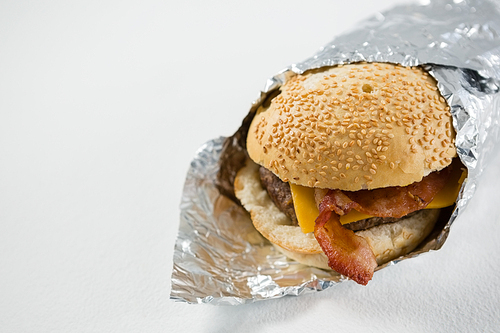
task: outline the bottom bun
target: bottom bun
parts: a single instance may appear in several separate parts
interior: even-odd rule
[[[287,256],[303,264],[328,269],[327,259],[313,233],[304,234],[299,226],[294,226],[289,218],[276,207],[261,184],[258,170],[259,166],[251,160],[247,160],[246,165],[238,173],[235,180],[235,194],[248,212],[249,210],[254,227],[279,250]],[[411,252],[420,243],[427,237],[432,230],[439,216],[439,209],[425,209],[399,221],[380,225],[364,230],[357,231],[356,234],[366,239],[372,250],[379,265]]]

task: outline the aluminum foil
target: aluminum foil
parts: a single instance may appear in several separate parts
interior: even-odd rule
[[[468,177],[464,183],[449,219],[436,228],[428,240],[413,252],[378,268],[382,268],[429,251],[440,249],[447,237],[450,227],[467,205],[475,190],[478,178],[488,163],[488,158],[499,137],[500,105],[500,7],[498,3],[478,0],[433,1],[423,4],[395,7],[364,22],[355,30],[337,37],[310,58],[287,68],[268,80],[260,98],[256,100],[241,128],[230,138],[218,138],[210,141],[200,148],[192,162],[186,180],[180,207],[181,211],[179,232],[174,251],[171,285],[171,299],[185,302],[233,305],[323,290],[346,280],[342,275],[302,265],[288,259],[275,250],[254,228],[246,211],[232,200],[230,194],[221,194],[220,176],[230,184],[231,172],[221,173],[228,159],[236,159],[241,150],[239,143],[245,136],[245,124],[251,119],[256,108],[271,94],[292,76],[310,69],[360,61],[397,63],[406,66],[422,65],[436,78],[440,91],[450,105],[455,129],[458,155],[468,170]]]

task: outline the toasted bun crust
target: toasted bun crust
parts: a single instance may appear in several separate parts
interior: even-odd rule
[[[247,149],[250,157],[257,163],[271,170],[284,181],[310,187],[339,189],[353,191],[391,186],[405,186],[420,180],[430,172],[439,170],[449,165],[456,154],[454,143],[455,134],[452,126],[449,108],[437,89],[435,80],[420,68],[407,68],[390,64],[365,63],[332,67],[307,72],[303,75],[297,75],[281,87],[281,93],[272,100],[268,108],[261,107],[252,122],[247,139]]]
[[[289,218],[276,207],[261,184],[258,173],[258,165],[248,160],[246,166],[238,172],[235,182],[235,192],[245,209],[250,212],[252,221],[257,230],[287,256],[301,263],[321,268],[329,269],[326,258],[315,238],[313,233],[303,234],[300,227],[291,225]],[[365,238],[372,249],[379,265],[412,251],[432,230],[439,214],[439,209],[428,209],[394,223],[385,224],[368,229],[356,232],[356,234]]]

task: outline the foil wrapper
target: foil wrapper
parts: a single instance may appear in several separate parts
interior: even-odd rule
[[[323,290],[347,279],[336,273],[302,265],[288,259],[277,251],[254,228],[246,211],[238,205],[231,192],[231,185],[236,171],[244,160],[243,143],[249,123],[258,107],[291,77],[311,69],[361,61],[397,63],[406,66],[422,65],[437,81],[439,90],[451,108],[458,155],[468,170],[468,176],[464,183],[448,220],[438,224],[432,234],[415,251],[377,268],[380,269],[426,252],[440,249],[446,240],[451,226],[467,205],[475,190],[478,179],[488,163],[488,158],[499,137],[500,105],[500,7],[498,3],[478,0],[438,1],[421,4],[400,6],[376,15],[359,26],[355,30],[339,36],[305,61],[293,65],[270,78],[238,131],[230,138],[218,138],[210,141],[200,148],[190,166],[182,196],[179,233],[175,244],[171,282],[171,299],[191,303],[208,303],[218,305],[233,305]]]

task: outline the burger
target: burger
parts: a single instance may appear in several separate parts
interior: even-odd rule
[[[250,214],[254,227],[281,252],[300,263],[325,269],[332,269],[364,286],[370,281],[377,266],[413,251],[432,231],[442,208],[454,204],[463,175],[461,165],[456,160],[455,136],[450,109],[438,90],[435,80],[421,67],[406,67],[383,63],[356,63],[312,70],[293,77],[281,86],[277,94],[268,102],[259,107],[250,125],[246,139],[247,162],[238,172],[234,181],[235,195]]]

